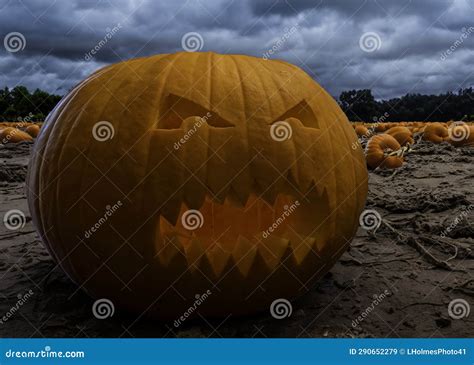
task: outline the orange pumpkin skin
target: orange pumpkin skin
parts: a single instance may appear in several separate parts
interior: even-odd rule
[[[11,127],[5,127],[7,128],[3,128],[0,132],[0,143],[6,144],[9,143],[17,143],[25,141],[32,141],[32,137],[28,134],[18,129]]]
[[[37,125],[33,124],[31,125],[29,125],[25,130],[25,132],[29,134],[31,137],[36,138],[39,133],[40,129],[41,128]]]
[[[369,135],[369,131],[366,127],[361,125],[357,125],[354,129],[358,137],[368,136]]]
[[[412,135],[412,133],[407,127],[398,126],[394,127],[393,127],[386,131],[386,134],[388,134],[395,138],[400,144],[402,146],[404,146],[408,144],[413,144],[414,142]]]
[[[389,169],[401,167],[403,164],[403,157],[395,156],[387,156],[386,153],[388,151],[390,152],[399,150],[401,147],[399,143],[395,138],[390,135],[386,134],[380,134],[372,137],[368,142],[366,148],[366,157],[367,165],[372,169],[379,167]]]
[[[424,127],[423,134],[423,139],[434,143],[438,144],[444,141],[445,141],[448,136],[448,130],[443,124],[435,122],[437,123],[431,123]]]
[[[93,297],[110,299],[115,306],[156,318],[176,319],[192,306],[198,295],[210,290],[211,294],[195,310],[204,316],[240,315],[267,310],[276,298],[292,299],[303,293],[330,268],[345,250],[356,231],[367,193],[367,173],[362,149],[353,147],[357,142],[356,134],[336,102],[302,70],[288,63],[245,56],[187,52],[136,59],[109,66],[95,73],[72,90],[48,116],[36,141],[27,179],[29,204],[33,220],[46,246],[68,275]],[[94,127],[103,120],[113,126],[113,137],[101,142],[93,137]],[[276,141],[271,134],[276,121],[291,127],[291,138]],[[201,223],[195,230],[187,230],[185,217],[189,208],[199,211]],[[121,205],[104,219],[104,210]],[[91,231],[100,220],[100,227]],[[290,214],[279,220],[290,209]]]

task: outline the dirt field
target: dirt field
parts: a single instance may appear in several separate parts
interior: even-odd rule
[[[81,292],[75,292],[76,287],[55,264],[39,240],[28,213],[24,183],[31,143],[0,146],[0,213],[2,218],[8,210],[19,209],[26,214],[26,223],[22,229],[8,230],[0,223],[0,317],[0,337],[357,337],[474,337],[474,315],[457,319],[449,315],[448,306],[451,301],[462,299],[472,304],[474,291],[474,228],[472,223],[474,214],[474,148],[457,149],[447,144],[437,145],[421,142],[407,158],[407,163],[393,174],[393,170],[370,172],[369,193],[366,209],[374,209],[383,219],[375,234],[360,228],[349,250],[325,277],[311,292],[294,303],[292,316],[278,321],[268,313],[248,318],[231,318],[209,321],[204,319],[186,322],[177,328],[171,323],[154,322],[115,310],[113,317],[102,320],[97,319],[91,314],[94,301]]]

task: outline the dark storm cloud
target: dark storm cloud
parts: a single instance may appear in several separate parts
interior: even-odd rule
[[[418,0],[312,1],[302,0],[286,1],[264,0],[257,1],[191,0],[158,1],[146,0],[127,1],[87,0],[56,1],[52,0],[0,0],[0,87],[22,84],[32,89],[37,87],[62,94],[95,70],[107,64],[139,56],[182,51],[182,36],[189,32],[197,32],[203,40],[202,51],[213,51],[223,53],[242,53],[272,59],[282,59],[300,66],[335,96],[343,90],[358,88],[372,88],[376,97],[385,98],[412,92],[435,93],[471,86],[474,82],[473,72],[470,67],[474,54],[474,0]],[[18,31],[27,40],[23,50],[8,52],[3,45],[6,35]],[[368,41],[360,46],[361,37]]]

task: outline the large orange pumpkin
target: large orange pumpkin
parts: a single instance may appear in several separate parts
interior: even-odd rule
[[[195,309],[205,316],[239,315],[264,310],[277,298],[291,299],[305,292],[313,282],[326,273],[345,250],[356,231],[367,193],[367,172],[361,148],[352,148],[358,139],[346,117],[333,99],[301,69],[285,62],[265,60],[246,56],[208,53],[178,53],[131,60],[107,67],[97,72],[73,89],[48,116],[37,139],[28,177],[29,204],[34,223],[51,254],[74,281],[96,298],[107,298],[120,307],[161,318],[177,318],[193,304],[199,294],[212,292]]]

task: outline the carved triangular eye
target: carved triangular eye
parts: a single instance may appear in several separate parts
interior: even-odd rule
[[[283,121],[287,119],[292,117],[298,119],[306,127],[311,128],[315,128],[320,129],[319,123],[315,115],[306,100],[303,100],[287,111],[273,122],[272,124],[279,121]]]
[[[188,118],[194,116],[203,118],[206,117],[206,122],[211,126],[221,128],[230,127],[234,127],[234,125],[217,114],[198,104],[188,99],[170,93],[167,97],[165,97],[160,109],[160,119],[159,117],[157,128],[162,129],[180,129],[183,121]]]

